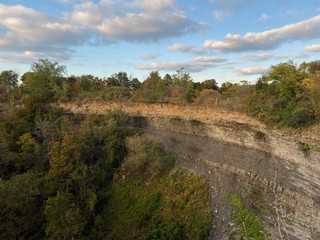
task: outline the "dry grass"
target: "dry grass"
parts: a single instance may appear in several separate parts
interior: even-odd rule
[[[206,123],[214,124],[220,122],[228,123],[229,122],[235,122],[252,126],[255,129],[259,129],[276,135],[292,137],[308,142],[318,144],[320,143],[320,125],[316,125],[305,129],[288,129],[284,128],[278,129],[271,129],[261,122],[242,113],[229,111],[209,106],[187,105],[180,104],[156,103],[119,102],[91,101],[82,100],[84,101],[61,103],[58,105],[68,111],[75,113],[85,114],[90,113],[105,114],[107,111],[119,109],[130,115],[136,115],[148,117],[157,116],[175,118],[179,118],[187,120],[197,120]]]
[[[266,127],[262,123],[243,114],[235,112],[230,112],[212,107],[198,106],[193,105],[171,104],[161,104],[155,103],[149,104],[145,103],[123,102],[105,102],[99,101],[90,102],[82,101],[84,102],[72,103],[60,103],[60,107],[72,112],[85,114],[86,113],[93,113],[104,114],[106,111],[111,110],[119,109],[125,112],[130,115],[152,116],[175,117],[188,120],[198,120],[203,122],[234,121],[262,127]]]

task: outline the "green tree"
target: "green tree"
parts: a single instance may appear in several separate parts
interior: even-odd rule
[[[107,86],[109,87],[113,86],[130,87],[130,81],[128,77],[126,72],[119,72],[112,75],[105,80]]]
[[[162,79],[158,71],[152,71],[154,72],[150,72],[150,74],[148,78],[142,83],[142,87],[144,94],[144,95],[147,100],[148,101],[152,102],[157,101],[163,102],[166,94],[166,90],[167,90],[165,82]]]
[[[2,96],[17,87],[18,83],[18,74],[12,70],[8,70],[6,71],[2,71],[0,74],[0,93]]]
[[[314,62],[306,63],[302,63],[300,66],[300,70],[306,73],[307,77],[302,81],[302,86],[304,90],[303,97],[308,99],[309,101],[316,113],[318,120],[320,119],[320,61],[312,61]]]
[[[217,83],[215,79],[207,79],[209,80],[205,80],[200,83],[199,89],[200,91],[204,89],[212,89],[218,91],[219,91],[219,88]]]
[[[183,103],[185,102],[189,103],[193,102],[193,101],[196,96],[195,91],[194,84],[190,75],[190,74],[183,71],[183,68],[179,69],[181,70],[176,71],[176,73],[172,75],[172,83],[170,87],[170,95],[171,101],[179,103]]]
[[[62,193],[58,192],[57,196],[50,198],[46,201],[45,210],[45,215],[47,219],[48,223],[45,231],[47,236],[51,239],[78,239],[82,234],[83,229],[86,223],[86,220],[82,213],[80,208],[76,206],[74,197],[69,193]]]
[[[304,67],[298,67],[291,61],[279,64],[271,67],[271,69],[269,73],[261,77],[257,82],[255,87],[256,89],[255,93],[248,97],[248,112],[253,115],[265,120],[270,123],[276,123],[293,127],[305,126],[313,123],[316,118],[315,111],[310,100],[306,95],[306,90],[303,84],[308,75],[307,74]]]
[[[137,79],[139,78],[132,78],[130,82],[130,88],[134,90],[140,89],[138,88],[141,86],[141,82]]]
[[[61,89],[65,73],[66,75],[66,66],[61,65],[57,62],[51,62],[47,59],[39,59],[39,62],[35,62],[31,64],[31,72],[25,73],[22,78],[23,86],[29,95],[37,96],[38,99],[44,101],[42,102],[47,102],[51,101],[53,96],[58,93]]]
[[[29,172],[14,176],[9,180],[4,180],[0,179],[0,239],[39,239],[43,237],[43,228],[44,218],[42,204],[46,196],[45,192],[43,190],[44,179],[42,174],[36,173]]]

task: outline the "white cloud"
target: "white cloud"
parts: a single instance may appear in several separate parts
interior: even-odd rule
[[[49,58],[58,60],[61,59],[67,59],[71,56],[72,52],[71,51],[59,52],[55,51],[49,52],[31,51],[17,52],[10,51],[12,52],[2,52],[0,55],[0,62],[12,64],[10,63],[23,63],[30,64],[30,62],[34,62],[38,61],[39,58]]]
[[[279,28],[257,33],[251,32],[248,33],[243,36],[236,34],[227,34],[223,41],[211,40],[207,40],[203,43],[205,48],[223,52],[232,52],[254,50],[264,50],[276,48],[284,42],[320,38],[320,15],[297,23],[296,24],[286,25],[280,28]]]
[[[130,5],[130,6],[143,9],[149,12],[154,12],[156,13],[160,11],[167,11],[165,10],[171,11],[175,8],[179,8],[178,7],[177,3],[173,0],[159,0],[155,1],[145,0],[134,0]]]
[[[268,53],[264,53],[260,54],[246,54],[240,57],[243,59],[251,61],[265,61],[270,59],[274,56],[272,54]]]
[[[298,13],[300,12],[295,9],[290,9],[285,12],[279,15],[283,17],[289,16],[296,15],[300,14]]]
[[[235,14],[236,12],[241,10],[244,6],[252,0],[227,0],[229,1],[223,0],[209,0],[209,2],[211,2],[217,10],[216,9],[213,13],[213,17],[218,21],[224,21],[228,18]]]
[[[133,1],[125,0],[118,1],[108,0],[100,0],[96,1],[88,0],[57,0],[64,4],[73,4],[73,10],[70,12],[64,12],[59,16],[52,16],[21,5],[14,5],[12,6],[0,4],[0,54],[4,55],[5,52],[12,52],[15,56],[20,54],[21,59],[25,58],[24,52],[29,52],[48,53],[49,57],[70,57],[71,49],[85,43],[94,44],[106,44],[112,42],[124,41],[133,42],[137,41],[142,42],[159,41],[160,39],[174,37],[201,31],[208,27],[206,24],[193,21],[184,15],[175,0],[160,0],[155,2],[144,0],[137,0]]]
[[[112,1],[101,1],[100,3],[96,4],[93,2],[89,1],[79,4],[75,5],[74,10],[71,14],[71,19],[80,23],[84,25],[91,26],[98,24],[106,17],[110,17],[113,16],[114,12],[113,7],[114,9],[114,2]]]
[[[174,51],[180,51],[185,53],[200,54],[200,55],[205,53],[206,51],[205,49],[193,46],[180,43],[176,43],[167,48],[169,49],[167,50]]]
[[[305,48],[306,51],[315,52],[320,52],[320,44],[314,44],[312,45],[307,45]]]
[[[146,60],[151,60],[156,58],[159,57],[159,54],[142,54],[140,57],[141,59]]]
[[[227,60],[223,58],[212,57],[208,57],[204,56],[206,57],[197,57],[190,61],[182,62],[165,62],[153,63],[144,65],[136,66],[136,69],[143,70],[150,70],[148,71],[156,70],[175,71],[179,69],[183,68],[188,72],[199,72],[204,71],[208,69],[216,67],[220,64],[226,62]]]
[[[200,56],[193,59],[194,62],[209,62],[216,63],[228,61],[224,58],[218,57]]]
[[[217,10],[213,12],[213,17],[218,21],[224,21],[228,18],[233,15],[233,12],[228,10]]]
[[[136,67],[136,69],[141,70],[147,70],[151,71],[155,70],[162,71],[160,70],[167,71],[175,71],[184,67],[185,71],[192,73],[196,72],[200,72],[214,67],[214,65],[210,64],[195,64],[192,62],[161,62],[159,63],[154,63],[147,65],[141,65]]]
[[[138,41],[142,42],[149,41],[157,41],[164,38],[175,37],[196,32],[201,31],[207,28],[207,24],[195,22],[186,17],[179,7],[175,0],[160,0],[156,1],[136,0],[130,3],[129,1],[119,1],[101,0],[97,3],[87,2],[77,5],[71,14],[71,18],[76,21],[93,30],[100,35],[107,41],[117,41],[121,40],[128,41]]]
[[[238,69],[237,68],[236,73],[241,76],[254,75],[260,75],[267,72],[269,69],[269,67],[247,67],[249,68]]]
[[[65,57],[70,56],[70,46],[79,44],[84,41],[87,33],[82,27],[72,24],[65,20],[63,20],[47,15],[21,5],[12,6],[8,6],[0,4],[0,27],[2,27],[0,31],[0,47],[2,56],[11,54],[13,59],[18,59],[19,56],[23,59],[29,56],[31,59],[30,52],[41,57],[45,53],[53,57]]]
[[[180,62],[161,62],[157,63],[153,63],[145,65],[141,65],[135,67],[138,69],[141,70],[167,70],[172,71],[182,68],[180,67],[184,67],[185,64]]]
[[[158,41],[159,39],[171,37],[178,36],[202,30],[202,26],[188,19],[184,16],[176,15],[172,13],[168,14],[162,14],[162,17],[156,17],[147,13],[141,13],[137,14],[127,14],[124,16],[106,19],[99,25],[97,29],[106,39],[115,40],[140,41]]]
[[[288,59],[290,56],[287,54],[277,54],[276,53],[275,58],[280,59]]]
[[[79,2],[83,2],[87,0],[58,0],[58,2],[66,4],[74,4]]]
[[[258,19],[257,21],[262,22],[266,21],[272,17],[267,14],[263,13]]]
[[[305,52],[303,52],[296,54],[294,57],[294,58],[299,59],[304,59],[309,57],[309,54]]]

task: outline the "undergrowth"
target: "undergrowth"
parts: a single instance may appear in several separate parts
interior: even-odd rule
[[[157,157],[152,160],[151,155],[145,155],[138,151],[129,153],[127,159],[131,168],[135,170],[130,174],[126,174],[119,172],[112,185],[107,206],[104,210],[108,217],[105,231],[109,239],[161,239],[165,240],[194,239],[207,239],[211,226],[211,216],[208,205],[208,186],[206,180],[182,169],[174,169],[173,164],[169,161],[173,161],[172,157],[159,148],[159,144],[154,141],[143,136],[136,136],[127,141],[128,144],[141,145],[139,149],[143,149],[147,145],[149,153],[155,151],[162,154],[155,154]],[[100,229],[104,228],[97,221],[96,226]],[[154,161],[158,161],[158,163],[149,163],[146,158]],[[154,175],[149,173],[151,169],[157,173]]]
[[[235,194],[228,194],[227,197],[233,210],[231,215],[233,220],[236,225],[236,232],[240,239],[248,240],[250,239],[259,240],[270,239],[270,234],[265,230],[264,230],[262,222],[256,217],[255,213],[245,208],[243,201],[239,195]]]

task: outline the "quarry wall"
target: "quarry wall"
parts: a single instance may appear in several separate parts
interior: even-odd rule
[[[254,211],[262,220],[274,239],[320,239],[320,151],[303,150],[298,146],[301,141],[317,145],[319,141],[317,133],[295,133],[269,128],[259,122],[244,115],[211,108],[202,108],[194,106],[170,105],[164,104],[104,103],[67,103],[59,105],[67,111],[84,114],[91,113],[103,114],[109,110],[120,109],[130,115],[130,126],[144,129],[144,131],[161,141],[167,150],[172,151],[177,157],[180,165],[206,177],[210,184],[210,201],[213,218],[213,229],[210,239],[227,239],[234,227],[229,215],[230,209],[226,206],[225,194],[230,193],[236,193],[242,196],[248,208]]]

